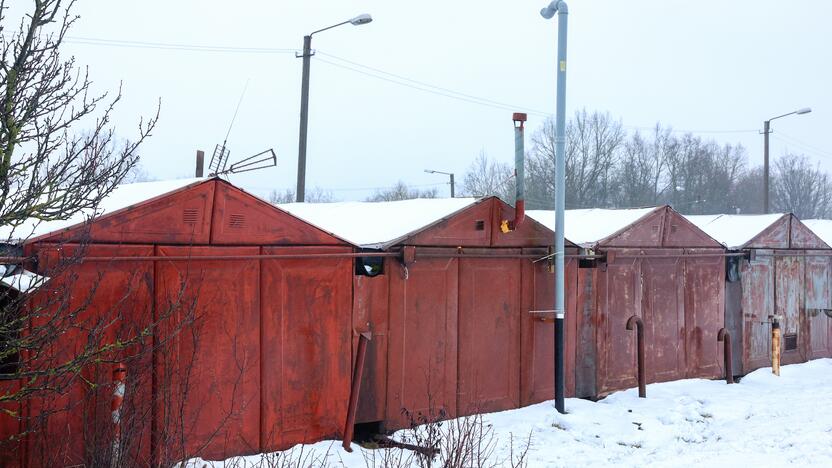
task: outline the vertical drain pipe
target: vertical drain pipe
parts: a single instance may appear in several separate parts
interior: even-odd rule
[[[731,340],[730,333],[725,328],[721,328],[718,333],[717,338],[719,342],[724,342],[724,357],[725,377],[727,384],[734,384],[732,365],[732,357]]]
[[[639,398],[646,398],[646,381],[644,359],[644,342],[643,321],[637,316],[633,315],[628,320],[626,324],[626,330],[633,330],[634,326],[635,326],[637,334],[637,375],[639,390]]]
[[[347,452],[352,452],[351,444],[354,433],[355,421],[365,358],[367,345],[372,338],[371,332],[364,332],[359,335],[357,351],[348,406],[347,418],[345,423],[344,434],[342,445]]]

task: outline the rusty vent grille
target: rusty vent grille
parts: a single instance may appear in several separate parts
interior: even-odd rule
[[[186,224],[195,224],[198,222],[199,214],[199,210],[194,208],[187,208],[183,210],[183,222]]]
[[[475,230],[480,231],[486,230],[485,229],[485,224],[484,220],[476,220],[475,223]]]
[[[785,334],[784,337],[784,351],[792,351],[797,349],[798,342],[798,338],[797,334]]]
[[[232,228],[245,228],[245,216],[242,214],[230,214],[229,226]]]

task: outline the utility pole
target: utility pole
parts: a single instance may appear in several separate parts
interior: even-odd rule
[[[565,199],[565,111],[567,32],[568,7],[564,0],[555,0],[541,10],[541,14],[546,20],[558,15],[557,87],[556,105],[555,170],[555,208],[556,212],[554,248],[555,252],[555,301],[554,305],[555,319],[555,361],[554,365],[555,381],[555,407],[559,413],[565,414],[565,383],[564,338],[565,326],[564,287],[564,221]]]
[[[764,128],[762,133],[764,134],[764,147],[763,192],[763,210],[765,214],[770,213],[770,173],[769,150],[769,136],[771,132],[770,123],[773,120],[792,115],[803,115],[811,112],[811,108],[806,107],[784,114],[772,118],[764,121]]]
[[[351,19],[313,32],[308,35],[304,36],[303,51],[302,55],[295,55],[299,58],[303,58],[301,99],[298,160],[297,176],[296,197],[296,202],[304,202],[305,196],[306,162],[307,144],[308,113],[309,83],[310,64],[313,53],[311,47],[311,41],[314,34],[328,30],[348,23],[356,26],[366,24],[372,22],[372,17],[368,14],[362,14]]]
[[[423,172],[433,174],[441,174],[449,176],[450,190],[450,197],[453,198],[455,197],[455,184],[454,173],[453,173],[427,169]]]

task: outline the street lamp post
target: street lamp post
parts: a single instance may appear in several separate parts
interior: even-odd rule
[[[366,24],[372,21],[372,17],[368,14],[362,14],[351,19],[313,32],[308,35],[304,36],[303,54],[295,57],[303,57],[300,121],[298,163],[296,197],[296,202],[304,202],[305,192],[306,159],[307,141],[308,114],[309,82],[310,65],[311,57],[314,53],[311,48],[311,41],[314,34],[328,30],[345,24],[360,25]]]
[[[450,197],[453,198],[455,197],[455,188],[454,173],[452,173],[426,169],[425,172],[427,173],[448,175],[450,180],[449,182],[450,184]]]
[[[770,213],[770,205],[769,200],[770,194],[769,183],[770,175],[769,152],[769,134],[772,132],[770,128],[770,122],[773,120],[792,115],[799,115],[806,114],[811,112],[811,108],[806,107],[784,114],[774,117],[764,121],[764,127],[763,131],[764,137],[764,173],[763,178],[764,204],[763,209],[765,214]]]
[[[555,144],[556,148],[555,181],[555,208],[556,212],[555,229],[555,301],[554,305],[555,319],[555,361],[554,365],[555,381],[555,404],[557,411],[561,414],[565,413],[565,382],[564,343],[565,319],[564,296],[564,230],[565,186],[565,113],[567,30],[568,7],[564,0],[554,0],[539,13],[546,19],[550,19],[558,15],[557,89],[556,116],[556,131]]]

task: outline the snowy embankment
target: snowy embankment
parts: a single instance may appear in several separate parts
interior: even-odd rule
[[[832,466],[832,359],[822,359],[803,364],[782,367],[781,377],[772,376],[770,369],[761,369],[748,375],[738,384],[695,379],[648,385],[646,399],[638,399],[636,389],[616,393],[598,402],[568,398],[566,415],[556,414],[551,402],[484,416],[486,431],[493,428],[487,466],[510,466],[527,441],[531,441],[525,461],[529,467],[592,466],[622,465],[627,466],[780,466],[794,464],[801,466]],[[301,447],[279,454],[245,457],[214,463],[207,466],[320,466],[347,467],[390,466],[389,458],[412,457],[412,452],[403,453],[396,449],[366,450],[354,444],[354,453],[346,453],[337,442],[328,441]],[[204,466],[202,460],[194,460],[188,466]],[[419,466],[414,457],[410,459],[411,466]],[[408,437],[403,430],[396,438]]]

